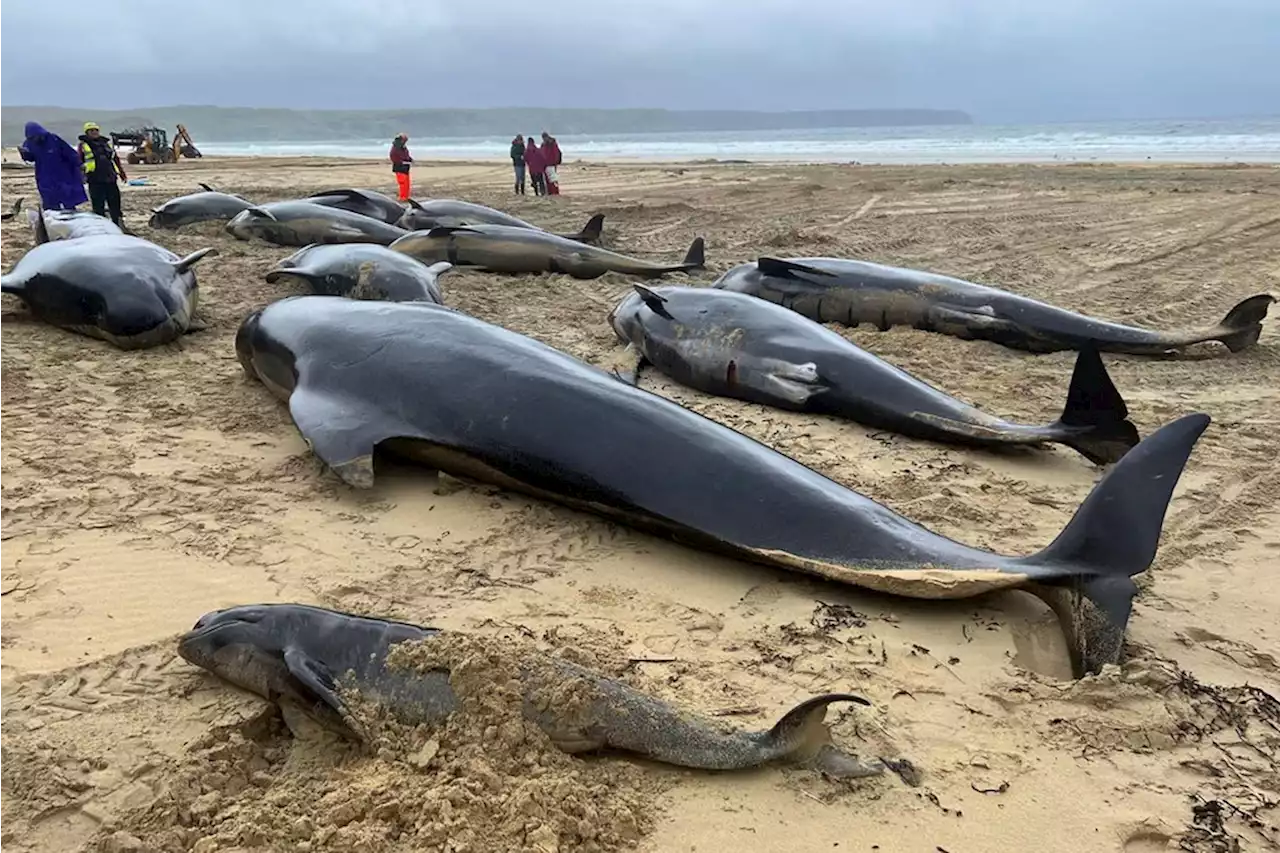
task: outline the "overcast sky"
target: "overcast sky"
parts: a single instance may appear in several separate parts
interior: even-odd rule
[[[512,106],[797,109],[924,107],[964,109],[985,122],[1280,114],[1280,0],[676,0],[472,0],[178,0],[118,0],[91,8],[30,0],[10,0],[0,11],[0,99],[3,103],[109,108],[187,104],[355,109]]]

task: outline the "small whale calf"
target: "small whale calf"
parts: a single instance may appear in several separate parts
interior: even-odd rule
[[[388,659],[395,646],[408,643],[429,644],[442,633],[436,629],[297,604],[258,604],[208,612],[178,641],[179,656],[225,680],[280,705],[287,723],[300,735],[302,717],[336,734],[358,740],[365,737],[344,696],[353,690],[362,701],[375,703],[407,724],[438,724],[461,709],[447,670],[418,671],[394,666]],[[833,746],[823,721],[827,707],[840,701],[868,705],[866,699],[847,693],[817,695],[792,708],[770,730],[757,732],[728,731],[614,680],[557,658],[522,661],[523,715],[544,731],[556,748],[572,754],[612,748],[676,766],[712,770],[743,770],[775,762],[798,763],[837,777],[856,778],[882,774],[888,767],[909,780],[915,769],[905,760],[883,759],[865,762]],[[539,699],[566,681],[581,689],[572,709]]]

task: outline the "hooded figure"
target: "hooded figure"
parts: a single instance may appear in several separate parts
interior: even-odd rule
[[[25,126],[25,140],[19,147],[20,156],[25,161],[34,163],[36,183],[43,207],[47,209],[72,209],[88,200],[84,186],[80,158],[76,150],[60,137],[48,131],[37,122],[27,122]]]
[[[392,170],[396,177],[399,191],[399,201],[404,202],[410,198],[411,188],[410,170],[413,159],[407,147],[408,135],[401,133],[393,140],[389,155],[392,166]]]
[[[532,134],[527,141],[524,159],[530,178],[535,190],[535,195],[541,196],[546,194],[545,175],[546,162],[543,153],[537,145]]]

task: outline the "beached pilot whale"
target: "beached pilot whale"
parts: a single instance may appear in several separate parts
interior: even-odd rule
[[[1043,597],[1060,616],[1077,673],[1096,672],[1103,664],[1118,660],[1136,586],[1130,577],[1146,570],[1154,558],[1171,493],[1209,417],[1197,413],[1170,423],[1128,452],[1100,481],[1056,540],[1036,554],[1009,556],[966,545],[939,535],[738,432],[520,334],[430,303],[388,303],[303,296],[282,299],[247,317],[237,332],[236,351],[245,371],[288,404],[293,421],[316,455],[351,486],[372,487],[376,447],[423,462],[449,474],[478,480],[599,515],[697,547],[848,584],[914,598],[961,598],[1020,587]]]
[[[242,605],[205,614],[178,642],[178,652],[185,660],[281,706],[286,724],[305,737],[304,722],[312,722],[331,732],[357,741],[366,738],[343,697],[353,690],[361,701],[377,703],[405,724],[439,724],[462,707],[445,668],[423,671],[389,662],[388,655],[398,644],[428,644],[441,635],[440,630],[297,604]],[[789,711],[771,730],[758,732],[728,731],[626,685],[560,659],[543,657],[522,661],[523,716],[543,730],[556,747],[571,754],[608,748],[632,753],[672,765],[713,770],[743,770],[776,761],[801,764],[844,779],[877,775],[889,767],[911,782],[915,769],[903,760],[862,761],[832,745],[823,722],[827,706],[840,701],[868,705],[867,700],[852,694],[825,694],[808,699]],[[540,699],[566,683],[574,686],[575,707],[568,708]]]
[[[396,224],[411,231],[426,230],[437,227],[451,227],[480,224],[504,225],[542,231],[546,230],[498,210],[481,205],[453,199],[432,199],[424,202],[408,199],[408,208]],[[598,213],[593,215],[578,233],[558,235],[567,239],[590,244],[599,244],[602,232],[605,215]]]
[[[579,279],[595,279],[610,271],[646,278],[654,278],[675,272],[688,272],[705,268],[703,237],[696,237],[682,262],[670,264],[661,264],[634,258],[535,229],[497,225],[470,225],[411,232],[390,245],[391,250],[402,252],[425,262],[447,261],[459,267],[470,267],[500,273],[564,273]]]
[[[362,214],[307,201],[278,201],[246,208],[227,223],[226,231],[242,241],[256,237],[275,245],[304,247],[314,243],[368,243],[388,245],[410,232]]]
[[[364,215],[392,225],[396,224],[405,212],[405,205],[379,192],[363,189],[341,188],[327,190],[308,196],[305,201],[346,210]]]
[[[208,247],[183,258],[149,241],[122,234],[105,234],[49,241],[42,216],[37,224],[37,242],[0,281],[1,290],[22,300],[36,319],[58,327],[104,340],[129,351],[168,343],[202,326],[192,319],[199,297],[194,265],[203,258],[218,252]]]
[[[42,209],[27,211],[36,245],[52,241],[74,240],[88,237],[124,235],[125,231],[109,219],[87,211],[67,210],[46,210]]]
[[[373,244],[309,245],[281,261],[264,278],[270,284],[291,277],[304,281],[314,294],[393,301],[426,301],[443,304],[438,278],[453,267],[447,262],[427,265],[407,255]]]
[[[649,286],[638,284],[608,315],[615,334],[637,354],[636,372],[647,363],[684,385],[709,393],[787,409],[838,416],[876,428],[936,441],[983,446],[1035,445],[1049,442],[1065,444],[1099,465],[1117,461],[1140,440],[1137,429],[1128,419],[1127,406],[1113,384],[1096,349],[1090,343],[1080,350],[1061,418],[1043,426],[1010,423],[968,405],[870,353],[827,328],[785,308],[745,294],[705,287]]]
[[[160,229],[174,229],[192,224],[210,221],[227,222],[246,209],[253,207],[254,203],[238,195],[216,191],[207,184],[200,183],[203,191],[173,198],[153,209],[149,222],[150,227]]]
[[[813,320],[856,326],[865,322],[883,330],[901,325],[961,338],[988,340],[1020,351],[1047,352],[1076,349],[1091,340],[1102,351],[1156,356],[1206,341],[1220,341],[1233,353],[1255,344],[1261,334],[1261,324],[1275,298],[1268,294],[1254,295],[1236,304],[1217,325],[1197,331],[1165,332],[1124,325],[1090,317],[994,288],[939,274],[861,261],[819,257],[784,259],[764,257],[728,270],[713,287],[744,293],[778,303]]]

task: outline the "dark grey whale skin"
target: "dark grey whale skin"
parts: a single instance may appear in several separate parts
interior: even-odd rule
[[[209,247],[182,258],[158,245],[134,236],[105,233],[49,241],[42,213],[37,222],[37,243],[0,281],[0,292],[20,298],[36,319],[57,327],[110,342],[123,350],[137,350],[169,343],[201,326],[194,318],[198,300],[198,286],[194,266],[203,258],[218,253]]]
[[[781,306],[743,294],[716,288],[637,285],[608,315],[616,335],[638,352],[637,371],[647,362],[680,383],[705,392],[788,409],[830,415],[924,439],[992,448],[1057,442],[1069,446],[1099,465],[1115,462],[1139,442],[1139,434],[1095,347],[1088,345],[1079,352],[1062,417],[1047,425],[1012,424],[960,401],[870,353],[827,328]]]
[[[967,339],[987,340],[1014,349],[1039,353],[1078,349],[1090,342],[1101,351],[1139,355],[1161,355],[1203,342],[1218,341],[1234,352],[1253,346],[1261,334],[1261,324],[1275,298],[1269,294],[1258,294],[1240,301],[1217,325],[1197,331],[1165,332],[1124,325],[1087,316],[992,287],[934,273],[855,260],[817,257],[783,259],[765,257],[730,269],[712,286],[755,296],[783,305],[813,320],[855,326],[866,323],[884,330],[901,325]]]
[[[341,694],[351,689],[410,724],[438,724],[461,708],[447,671],[401,669],[388,664],[388,656],[395,644],[430,641],[441,633],[435,629],[299,604],[260,604],[238,606],[207,613],[178,641],[178,652],[185,660],[281,706],[288,724],[297,725],[293,712],[299,712],[331,732],[360,741],[365,736]],[[725,731],[631,687],[559,659],[532,660],[521,675],[525,690],[522,716],[538,725],[561,751],[578,753],[607,748],[629,752],[674,765],[711,770],[742,770],[779,760],[806,765],[832,775],[850,778],[882,774],[886,768],[915,771],[907,761],[887,759],[865,763],[825,742],[829,737],[822,723],[828,705],[838,702],[870,703],[854,694],[823,694],[798,704],[767,732]],[[585,686],[588,701],[568,712],[536,699],[540,687],[568,678]]]
[[[1059,611],[1077,672],[1091,672],[1119,658],[1135,586],[1130,576],[1146,571],[1155,555],[1171,493],[1209,417],[1191,414],[1164,426],[1133,449],[1103,477],[1056,540],[1035,555],[1011,556],[972,547],[932,532],[759,442],[538,342],[452,310],[426,303],[386,303],[304,296],[282,299],[247,317],[237,332],[236,347],[243,368],[288,404],[293,420],[316,454],[349,485],[373,486],[373,452],[379,445],[442,470],[588,511],[698,547],[853,585],[915,598],[963,598],[1010,587],[1033,590]]]

